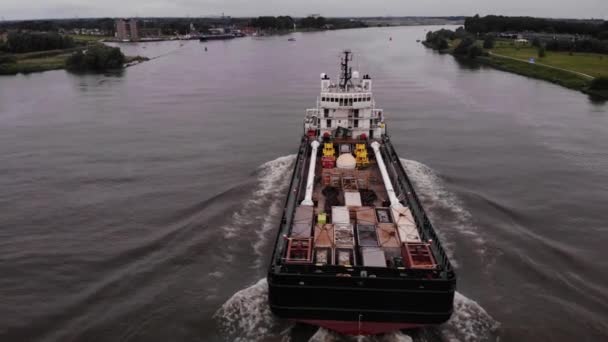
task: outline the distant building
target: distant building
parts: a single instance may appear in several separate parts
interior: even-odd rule
[[[116,19],[116,39],[124,41],[137,41],[140,39],[137,20],[133,18],[129,19]]]

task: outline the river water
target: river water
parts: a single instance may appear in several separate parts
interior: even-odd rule
[[[339,50],[350,47],[356,55],[356,67],[373,77],[377,104],[385,110],[393,141],[458,269],[458,292],[453,319],[441,327],[398,333],[367,340],[406,341],[597,341],[608,339],[608,105],[590,100],[586,95],[545,82],[490,69],[459,64],[452,56],[436,54],[416,43],[431,27],[401,27],[294,34],[298,41],[288,42],[285,36],[212,42],[161,42],[121,46],[126,53],[157,57],[118,74],[82,76],[59,71],[0,78],[0,340],[5,341],[309,341],[346,340],[327,331],[298,326],[272,318],[265,303],[266,285],[263,280],[302,126],[305,108],[314,106],[321,72],[337,75]]]

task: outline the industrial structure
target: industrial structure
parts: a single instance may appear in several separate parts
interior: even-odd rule
[[[138,23],[136,19],[132,18],[128,19],[116,19],[116,39],[120,41],[139,41],[140,37],[138,27]]]

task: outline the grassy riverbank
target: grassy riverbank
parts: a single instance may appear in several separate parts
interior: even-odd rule
[[[536,59],[536,62],[551,66],[585,74],[595,77],[608,77],[608,55],[596,54],[597,53],[567,52],[546,51],[546,57],[538,58],[538,48],[530,46],[516,46],[512,41],[497,41],[495,47],[489,51],[493,53],[518,59],[527,60],[532,57]]]
[[[0,64],[0,75],[12,75],[20,73],[27,73],[38,72],[61,69],[65,68],[65,62],[70,55],[74,52],[84,49],[83,47],[75,48],[60,50],[56,50],[36,52],[8,55],[14,59],[14,63],[6,63]]]
[[[79,47],[69,49],[45,51],[9,55],[14,59],[14,63],[4,63],[0,64],[0,75],[15,75],[21,73],[25,74],[29,73],[63,69],[65,69],[67,59],[75,52],[86,49],[86,47]],[[149,60],[148,58],[139,56],[125,56],[125,65],[128,66],[143,62]]]
[[[102,36],[82,35],[69,35],[76,41],[77,41],[85,43],[89,43],[100,42],[106,40],[115,38],[112,36]]]
[[[571,89],[582,90],[589,86],[590,79],[568,71],[551,68],[542,65],[532,64],[528,62],[522,61],[490,55],[490,56],[477,57],[477,60],[481,63],[502,70],[533,78],[545,80]]]
[[[511,41],[498,40],[493,49],[484,49],[483,55],[475,58],[478,63],[504,71],[551,82],[571,89],[580,91],[601,98],[608,99],[608,90],[594,90],[590,88],[593,78],[608,77],[608,56],[594,53],[564,52],[547,51],[545,57],[539,58],[537,48],[530,46],[517,46]],[[448,47],[438,52],[454,54],[454,50],[460,42],[459,38],[448,41]],[[431,44],[423,42],[426,47],[433,48]],[[483,46],[483,41],[477,41],[478,46]],[[534,58],[536,63],[530,63],[529,58]]]

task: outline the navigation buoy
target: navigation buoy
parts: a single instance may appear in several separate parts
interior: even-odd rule
[[[208,51],[207,47],[205,45],[204,51]]]

